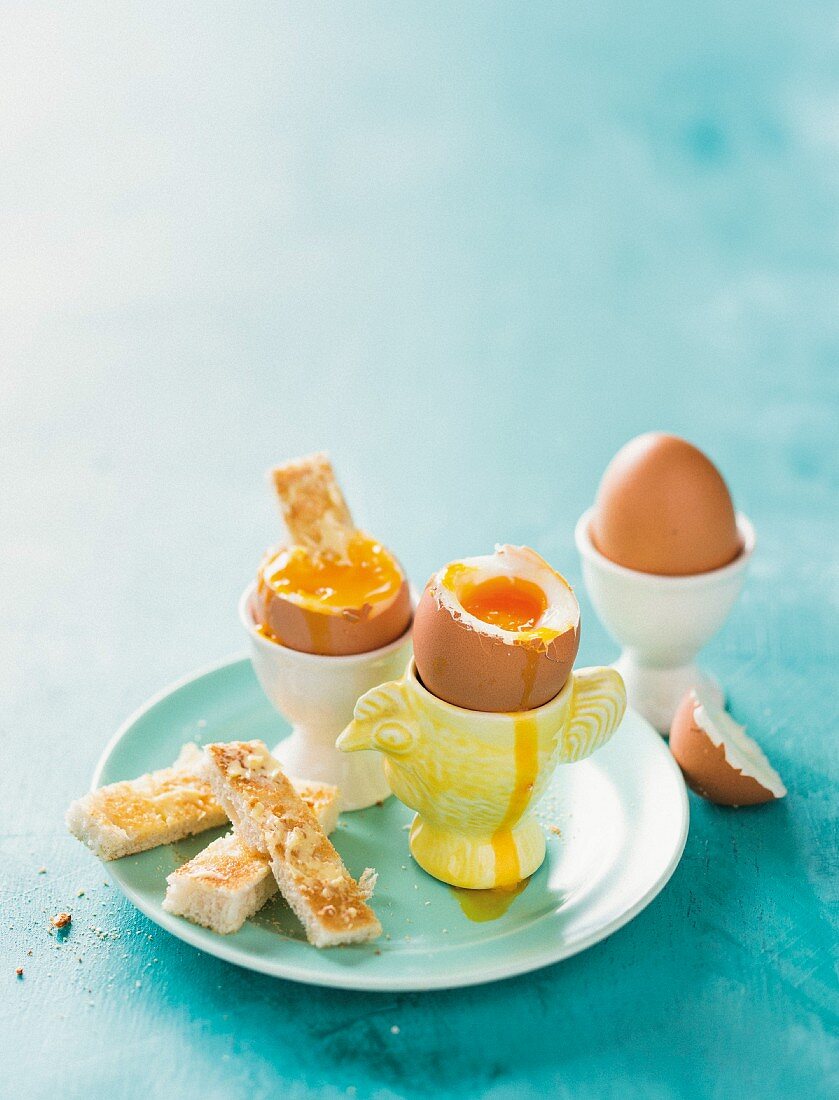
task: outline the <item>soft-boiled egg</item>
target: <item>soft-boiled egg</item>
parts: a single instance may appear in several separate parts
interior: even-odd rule
[[[259,568],[253,609],[258,628],[265,637],[295,650],[329,656],[339,656],[368,652],[386,645],[400,637],[410,626],[412,610],[409,585],[401,565],[383,545],[357,530],[348,543],[346,554],[314,553],[299,544],[268,552]]]
[[[692,690],[686,694],[674,717],[670,734],[670,748],[690,787],[704,798],[721,805],[740,806],[760,804],[781,798],[787,793],[784,784],[758,745],[729,714],[705,698],[700,691]]]
[[[670,576],[699,574],[723,567],[736,558],[742,549],[733,503],[723,476],[704,453],[680,437],[653,431],[630,440],[613,458],[601,480],[590,524],[590,537],[596,549],[605,557],[626,568],[647,573]]]
[[[538,708],[558,694],[570,674],[579,646],[580,610],[573,592],[566,580],[531,548],[506,545],[497,547],[494,554],[453,561],[434,574],[426,586],[415,615],[413,637],[416,666],[421,681],[435,696],[461,708],[478,711],[513,712]]]

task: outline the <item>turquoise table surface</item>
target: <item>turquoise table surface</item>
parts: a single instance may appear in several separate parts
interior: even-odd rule
[[[827,1097],[839,1094],[837,903],[839,424],[839,79],[835,4],[713,0],[703,3],[306,3],[4,5],[0,22],[0,469],[0,728],[2,732],[0,1095],[11,1097],[379,1098]],[[790,788],[783,803],[735,813],[692,799],[687,852],[670,885],[634,922],[591,950],[536,974],[461,991],[395,995],[326,991],[269,979],[204,956],[152,926],[109,883],[108,871],[64,831],[64,807],[85,789],[104,745],[125,716],[168,681],[244,648],[234,604],[279,524],[263,473],[274,460],[329,447],[358,518],[398,552],[417,584],[442,562],[508,541],[533,544],[580,587],[585,663],[617,656],[584,594],[571,532],[612,452],[634,433],[659,426],[688,436],[713,455],[758,531],[758,548],[743,598],[705,658],[729,689],[731,711],[758,737]],[[66,908],[74,922],[62,943],[48,933],[48,917]]]

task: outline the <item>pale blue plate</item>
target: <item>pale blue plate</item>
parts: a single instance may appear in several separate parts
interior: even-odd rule
[[[463,986],[496,980],[542,967],[583,950],[627,923],[657,895],[675,870],[684,848],[688,825],[688,806],[683,780],[664,742],[648,723],[629,710],[613,741],[589,760],[560,768],[538,811],[549,835],[547,860],[504,913],[491,921],[467,918],[459,894],[425,874],[409,856],[407,826],[412,813],[393,797],[382,806],[343,815],[333,838],[352,875],[371,865],[380,873],[373,903],[385,933],[375,944],[320,950],[311,947],[284,902],[276,897],[235,935],[222,937],[162,910],[166,875],[224,831],[218,830],[109,864],[108,870],[128,898],[155,923],[195,947],[236,964],[279,977],[317,985],[368,990],[416,990]],[[136,776],[172,763],[183,743],[259,738],[273,747],[289,730],[264,697],[247,659],[238,659],[187,678],[158,695],[126,722],[107,748],[94,775],[94,786]]]

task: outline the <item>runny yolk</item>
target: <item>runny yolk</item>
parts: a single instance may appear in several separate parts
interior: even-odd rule
[[[526,878],[511,886],[505,886],[483,889],[452,888],[466,917],[472,922],[485,922],[497,920],[505,914],[517,896],[527,888],[532,879]]]
[[[492,844],[495,856],[496,886],[509,886],[520,879],[520,867],[518,853],[512,831],[525,811],[531,799],[539,768],[538,729],[534,719],[518,717],[515,724],[514,758],[515,762],[515,781],[506,813],[492,836]]]
[[[403,574],[389,551],[367,535],[359,534],[350,541],[346,560],[324,555],[313,557],[304,548],[297,546],[280,550],[263,568],[264,581],[274,592],[295,602],[310,604],[314,602],[336,611],[348,608],[358,608],[384,600],[396,593],[403,583]]]
[[[541,588],[533,582],[516,577],[498,576],[481,582],[459,597],[461,605],[467,613],[487,623],[509,631],[521,631],[534,628],[547,608],[547,599]]]

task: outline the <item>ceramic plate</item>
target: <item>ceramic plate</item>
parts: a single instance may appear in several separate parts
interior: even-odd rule
[[[581,951],[627,923],[655,897],[671,876],[682,854],[688,827],[688,806],[683,780],[664,742],[648,723],[630,710],[610,743],[588,760],[560,768],[538,811],[549,838],[547,858],[520,893],[502,898],[453,890],[425,874],[409,856],[407,825],[413,814],[393,797],[382,805],[344,815],[332,839],[354,876],[373,865],[380,874],[373,903],[385,931],[377,943],[322,950],[308,946],[299,925],[283,901],[276,896],[236,934],[223,937],[162,910],[166,876],[225,830],[217,830],[108,864],[108,872],[130,900],[155,923],[196,948],[244,967],[304,983],[364,990],[415,990],[464,986],[500,979],[545,966]],[[94,787],[170,765],[183,743],[258,738],[273,746],[290,730],[265,699],[247,659],[238,659],[192,676],[161,693],[128,720],[105,751],[94,776]]]

